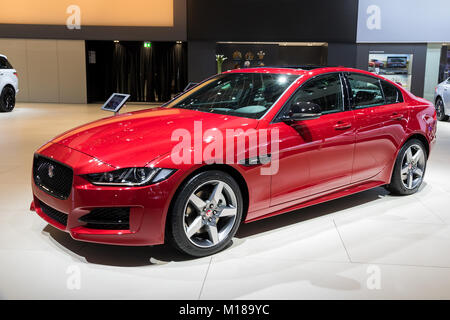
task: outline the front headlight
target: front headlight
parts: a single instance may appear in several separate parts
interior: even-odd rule
[[[176,170],[172,169],[143,167],[139,168],[131,168],[125,168],[107,172],[88,174],[82,176],[94,185],[117,186],[143,186],[163,181],[172,175]]]

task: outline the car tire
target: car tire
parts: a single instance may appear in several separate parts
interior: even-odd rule
[[[239,226],[243,212],[243,203],[242,194],[238,184],[229,174],[216,170],[212,170],[199,173],[190,178],[181,186],[174,199],[168,214],[167,225],[167,235],[172,245],[180,251],[191,256],[201,257],[217,253],[229,245]]]
[[[14,89],[9,86],[5,86],[7,87],[4,87],[0,95],[0,112],[10,112],[14,109],[15,105],[15,93]]]
[[[440,98],[439,97],[436,101],[436,105],[435,106],[437,115],[437,119],[440,121],[446,121],[449,119],[449,115],[445,115],[445,110],[443,100]]]
[[[398,195],[409,195],[417,192],[421,185],[425,174],[427,159],[427,153],[424,145],[419,139],[411,139],[405,143],[399,152],[395,163],[391,181],[385,188],[392,193]]]

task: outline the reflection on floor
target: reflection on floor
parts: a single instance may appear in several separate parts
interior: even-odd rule
[[[269,219],[242,226],[230,248],[212,257],[193,259],[183,256],[166,246],[144,247],[122,247],[76,242],[70,236],[47,225],[44,221],[28,210],[31,201],[30,178],[31,163],[33,151],[57,134],[77,125],[108,115],[91,105],[20,104],[11,114],[0,114],[0,229],[0,298],[76,299],[83,298],[212,299],[230,298],[243,299],[311,299],[316,298],[339,299],[394,298],[450,298],[450,166],[450,122],[438,124],[438,140],[428,165],[425,182],[420,193],[406,197],[390,196],[383,187]],[[133,110],[149,106],[131,106]]]

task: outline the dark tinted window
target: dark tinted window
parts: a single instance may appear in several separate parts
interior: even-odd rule
[[[292,99],[293,103],[301,101],[304,102],[311,102],[320,106],[322,113],[329,113],[343,110],[343,104],[341,82],[338,74],[330,74],[328,75],[320,76],[306,82],[295,94]]]
[[[219,75],[203,83],[165,105],[168,107],[191,109],[207,112],[228,114],[245,117],[254,118],[259,118],[269,109],[299,75],[277,74],[253,73],[231,73]]]
[[[0,69],[12,69],[12,66],[11,65],[6,58],[0,56]]]
[[[403,98],[401,92],[394,86],[385,81],[381,81],[382,87],[384,93],[386,104],[392,104],[400,102],[403,102]]]
[[[359,74],[349,74],[348,78],[350,85],[351,92],[350,92],[354,107],[368,107],[380,105],[384,103],[383,93],[381,88],[380,81],[376,78]]]

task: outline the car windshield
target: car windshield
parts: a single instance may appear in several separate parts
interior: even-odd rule
[[[221,74],[202,83],[198,86],[176,98],[164,106],[170,108],[181,108],[221,114],[227,114],[257,119],[264,115],[267,110],[273,105],[282,94],[299,76],[286,74],[250,73],[230,73],[226,74]]]

